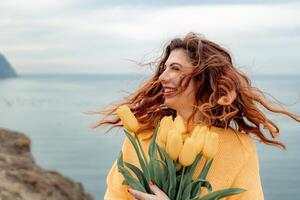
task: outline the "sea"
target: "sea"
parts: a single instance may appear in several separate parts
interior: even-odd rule
[[[96,200],[102,200],[106,189],[106,177],[112,164],[119,154],[124,137],[124,135],[120,129],[113,129],[107,132],[110,127],[90,128],[100,120],[102,116],[87,114],[88,112],[99,111],[118,102],[139,88],[150,76],[145,74],[134,75],[120,74],[23,74],[16,78],[0,80],[0,127],[25,133],[31,140],[31,150],[37,164],[47,170],[57,170],[65,176],[82,183],[86,191],[92,194]],[[256,142],[260,164],[260,172],[265,198],[269,200],[292,200],[300,198],[300,123],[282,115],[275,115],[266,111],[267,116],[279,125],[281,134],[278,139],[287,146],[287,151],[271,146]],[[252,85],[265,91],[272,100],[276,99],[283,103],[285,109],[293,113],[300,114],[300,75],[251,75]]]

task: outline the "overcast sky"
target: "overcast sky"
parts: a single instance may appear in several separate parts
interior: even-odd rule
[[[300,74],[300,4],[295,1],[223,1],[219,0],[193,1],[141,1],[61,0],[57,1],[53,0],[0,0],[0,52],[5,55],[19,74],[38,73],[144,73],[145,69],[138,67],[131,60],[142,62],[150,61],[160,55],[163,45],[173,37],[181,36],[191,31],[199,33],[229,49],[234,58],[236,66],[251,74]]]

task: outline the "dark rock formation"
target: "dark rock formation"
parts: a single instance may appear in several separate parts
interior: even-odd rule
[[[90,194],[86,194],[81,184],[74,182],[68,178],[64,177],[59,173],[55,171],[46,171],[40,168],[35,162],[30,151],[30,139],[23,134],[4,129],[0,129],[0,199],[3,200],[93,200]]]
[[[17,75],[15,71],[11,66],[5,57],[0,53],[0,79],[5,78],[16,77]]]

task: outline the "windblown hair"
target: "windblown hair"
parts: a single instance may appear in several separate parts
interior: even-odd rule
[[[162,56],[158,62],[155,72],[138,90],[124,99],[124,100],[101,111],[93,112],[93,114],[100,114],[105,116],[99,122],[92,126],[94,128],[104,125],[111,125],[110,129],[121,126],[120,120],[116,114],[116,109],[121,105],[127,104],[130,108],[142,126],[141,130],[150,129],[154,129],[156,125],[163,116],[171,115],[176,117],[176,111],[170,108],[164,107],[164,99],[162,91],[162,85],[158,77],[165,71],[165,64],[171,52],[175,49],[181,49],[185,50],[192,64],[195,66],[192,72],[183,78],[188,80],[182,86],[183,80],[181,80],[180,87],[181,92],[185,89],[190,81],[200,82],[199,87],[196,93],[196,105],[194,105],[194,111],[188,122],[193,120],[196,112],[200,112],[201,121],[209,126],[221,127],[226,129],[230,127],[236,130],[257,136],[259,140],[266,144],[278,146],[285,149],[285,145],[279,141],[274,139],[279,133],[279,127],[265,115],[262,109],[268,111],[285,115],[299,122],[300,122],[300,116],[293,114],[280,107],[276,109],[275,105],[281,105],[280,101],[270,102],[264,92],[257,88],[252,86],[248,77],[234,66],[229,52],[217,44],[204,38],[203,36],[193,33],[189,33],[183,38],[176,38],[171,40],[165,47]],[[268,139],[267,132],[273,139]]]

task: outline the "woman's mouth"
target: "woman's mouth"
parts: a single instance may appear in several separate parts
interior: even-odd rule
[[[174,88],[164,87],[163,91],[163,95],[165,96],[169,96],[173,94],[173,93],[177,91],[178,90]]]

